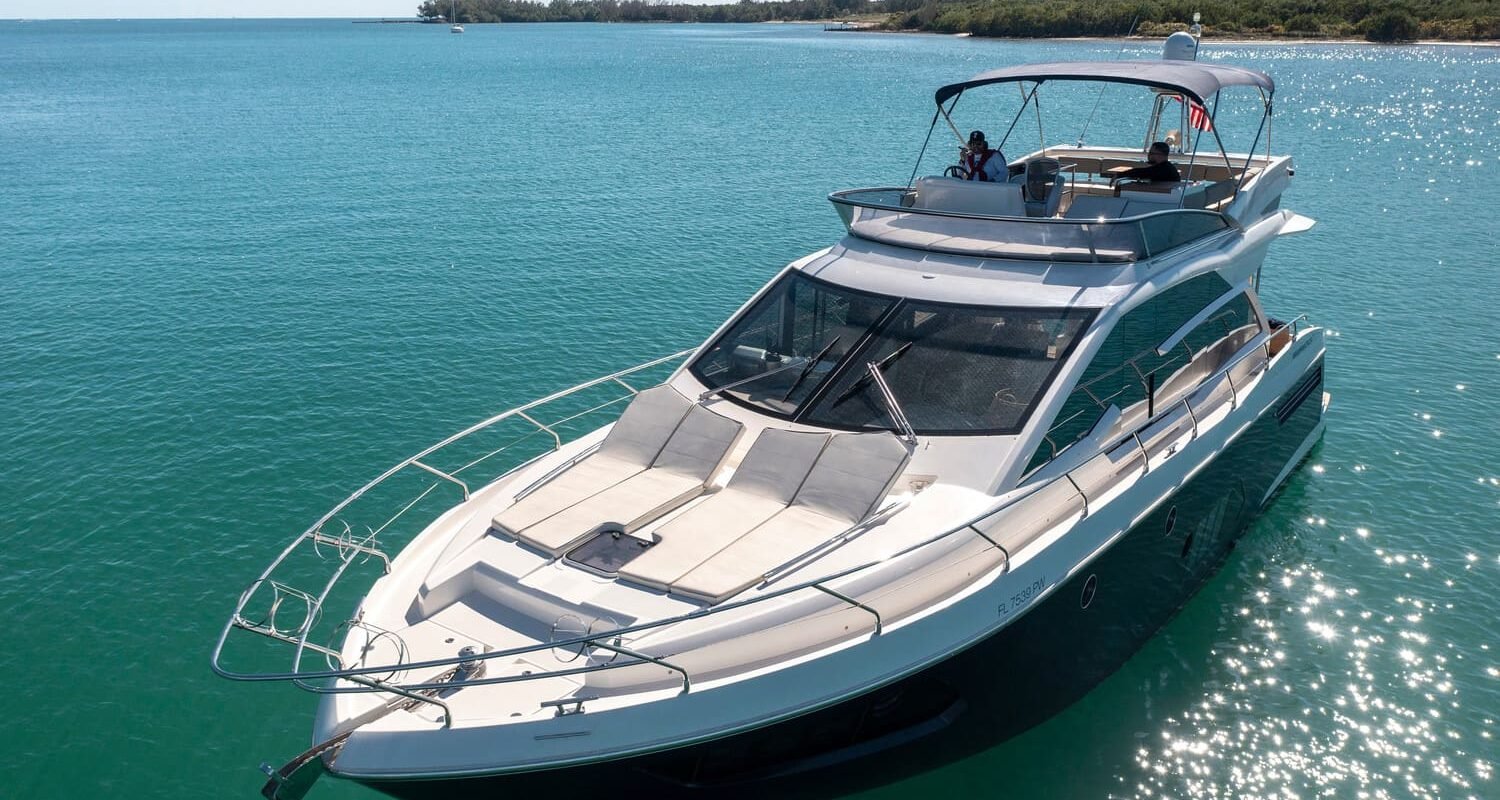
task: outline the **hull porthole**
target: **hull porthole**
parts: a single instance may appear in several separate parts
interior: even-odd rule
[[[1083,610],[1089,608],[1095,596],[1097,590],[1098,580],[1096,574],[1091,574],[1086,580],[1080,596],[1080,606]]]
[[[1177,508],[1175,505],[1168,510],[1164,525],[1164,535],[1169,536],[1174,532],[1177,515]]]

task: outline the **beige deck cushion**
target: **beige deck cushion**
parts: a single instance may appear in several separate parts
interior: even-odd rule
[[[761,581],[767,572],[791,560],[849,527],[848,521],[827,516],[807,507],[792,506],[781,511],[669,585],[672,592],[715,602],[736,594]]]
[[[606,522],[618,523],[628,532],[703,493],[704,481],[662,469],[649,469],[638,473],[617,484],[520,531],[517,538],[557,556],[583,536]]]
[[[643,471],[643,466],[595,453],[574,465],[535,491],[496,515],[492,521],[493,527],[513,537],[518,532],[634,475]]]
[[[512,535],[620,482],[645,469],[655,460],[693,404],[669,386],[657,386],[636,395],[606,436],[598,451],[585,458],[494,517],[493,524],[500,531]]]
[[[659,542],[620,568],[619,575],[624,578],[656,588],[664,589],[785,508],[785,503],[751,493],[725,489],[685,512],[656,532],[661,537]]]
[[[695,405],[672,434],[651,465],[653,469],[662,469],[705,482],[717,471],[743,431],[743,425],[700,406]]]
[[[600,525],[609,522],[617,523],[630,532],[701,494],[707,481],[718,469],[743,430],[742,424],[695,405],[673,433],[649,469],[640,472],[549,517],[519,531],[518,538],[554,554],[560,554],[570,544]]]
[[[659,588],[664,588],[783,509],[794,496],[829,438],[827,434],[766,429],[756,439],[724,489],[655,531],[657,544],[620,569],[621,577]]]
[[[655,460],[694,404],[671,387],[663,385],[643,391],[635,396],[607,435],[598,452],[627,462],[639,464],[643,469]]]
[[[864,518],[884,496],[891,483],[906,463],[909,453],[904,443],[890,432],[867,434],[842,434],[834,436],[822,452],[793,500],[792,506],[806,506],[824,515],[852,524]]]
[[[882,499],[910,456],[904,442],[888,432],[869,434],[842,434],[833,436],[819,456],[791,504],[670,584],[671,591],[716,602],[736,594],[761,580],[765,573],[814,548],[865,518]]]
[[[740,463],[726,488],[757,495],[785,504],[790,502],[797,493],[830,438],[829,434],[810,432],[797,432],[768,428],[761,433]]]

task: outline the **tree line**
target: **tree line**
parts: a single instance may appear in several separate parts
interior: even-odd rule
[[[1202,13],[1205,37],[1365,38],[1374,41],[1500,39],[1500,0],[1252,0],[771,0],[741,0],[732,4],[699,5],[659,0],[459,0],[455,13],[458,22],[743,22],[798,21],[859,17],[880,28],[1000,37],[1122,36],[1129,32],[1156,37],[1185,28],[1195,11]],[[418,7],[418,15],[430,19],[447,18],[451,2],[427,0]]]
[[[739,22],[804,21],[836,18],[867,10],[872,4],[866,0],[787,0],[775,2],[754,2],[748,0],[722,5],[701,5],[643,0],[552,0],[546,3],[523,0],[459,0],[455,14],[459,23],[524,22]],[[418,15],[426,19],[446,18],[452,4],[443,0],[427,0],[418,7]]]

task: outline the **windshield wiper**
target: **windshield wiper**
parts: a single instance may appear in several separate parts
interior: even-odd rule
[[[837,406],[849,399],[868,386],[874,375],[874,372],[867,371],[867,373],[852,384],[831,403],[830,407]],[[876,370],[883,370],[901,358],[913,345],[913,341],[908,341],[890,354],[880,360],[869,365]]]
[[[794,368],[796,364],[786,364],[775,369],[749,376],[700,393],[698,400],[702,402],[715,395],[730,389],[733,389]]]
[[[842,336],[836,336],[803,367],[794,382],[780,400],[785,403],[800,386],[816,366],[840,340]]]

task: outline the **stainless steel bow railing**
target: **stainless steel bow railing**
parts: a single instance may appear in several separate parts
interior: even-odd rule
[[[544,424],[525,413],[585,389],[613,381],[635,392],[622,378],[685,356],[689,350],[588,382],[490,418],[398,464],[342,502],[301,535],[243,592],[212,653],[212,667],[222,677],[247,681],[290,681],[311,692],[330,694],[384,692],[448,707],[425,693],[455,687],[445,679],[400,684],[389,681],[396,674],[519,656],[546,650],[576,648],[581,652],[605,651],[615,654],[608,660],[582,666],[462,680],[462,686],[491,685],[582,674],[652,663],[681,675],[683,693],[691,689],[689,672],[665,659],[623,646],[623,637],[720,614],[800,592],[816,591],[873,615],[877,636],[889,622],[870,604],[829,584],[893,561],[959,534],[975,535],[1001,552],[1001,573],[1009,572],[1011,557],[1045,531],[992,535],[981,530],[986,522],[1054,486],[1069,485],[1082,501],[1082,519],[1095,511],[1088,494],[1100,484],[1080,484],[1073,476],[1095,460],[1133,442],[1140,449],[1139,462],[1127,460],[1122,471],[1150,473],[1151,453],[1143,442],[1153,440],[1153,429],[1183,408],[1193,420],[1190,442],[1200,437],[1199,410],[1192,406],[1191,397],[1223,380],[1230,384],[1229,408],[1238,408],[1245,386],[1236,386],[1231,374],[1245,361],[1256,360],[1245,374],[1245,380],[1262,373],[1303,335],[1303,316],[1254,339],[1200,384],[1198,389],[1159,409],[1153,418],[1102,446],[1099,453],[1061,473],[1021,487],[1001,497],[990,507],[959,525],[877,559],[794,585],[770,589],[785,573],[769,575],[755,596],[661,619],[516,648],[409,662],[402,656],[397,663],[345,668],[337,649],[307,641],[330,588],[360,554],[390,560],[367,542],[333,537],[341,555],[333,576],[320,594],[296,593],[310,605],[304,621],[296,629],[282,630],[276,626],[274,604],[269,622],[255,622],[242,615],[257,590],[271,582],[270,575],[301,543],[326,541],[320,530],[342,510],[390,476],[450,444],[507,418],[523,418],[555,437],[554,451],[562,442],[556,423]],[[230,670],[221,664],[225,644],[234,630],[244,630],[296,646],[291,672],[249,673]],[[303,670],[301,662],[307,649],[326,656],[331,669]],[[362,624],[356,620],[340,624],[338,631]],[[451,714],[445,714],[443,725],[451,724]],[[600,405],[574,417],[600,410]]]

